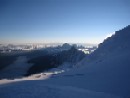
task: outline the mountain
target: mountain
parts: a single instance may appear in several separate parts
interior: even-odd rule
[[[50,55],[49,53],[49,55],[41,56],[34,58],[28,61],[30,63],[34,65],[32,66],[31,66],[27,72],[26,76],[33,74],[40,73],[44,71],[49,70],[52,68],[63,67],[61,66],[65,64],[63,63],[68,63],[67,65],[69,64],[70,66],[63,66],[65,67],[72,68],[76,63],[80,61],[86,56],[83,52],[78,50],[74,47],[73,46],[68,50],[66,50],[56,53]]]
[[[44,98],[51,98],[49,97],[58,98],[67,98],[65,97],[72,98],[123,98],[129,98],[130,96],[130,50],[130,26],[128,26],[120,30],[115,32],[115,33],[112,37],[105,39],[103,43],[100,44],[97,50],[96,50],[88,56],[86,57],[78,63],[76,67],[70,70],[60,74],[56,75],[57,74],[44,73],[39,75],[39,77],[47,77],[45,78],[40,78],[44,80],[28,81],[23,81],[19,82],[10,84],[5,84],[4,87],[2,83],[1,82],[0,89],[2,89],[0,92],[0,97],[5,98],[13,98],[14,96],[18,98],[24,97],[35,98],[33,97]],[[16,80],[12,81],[16,82]]]
[[[105,39],[103,43],[100,44],[97,50],[96,50],[91,54],[85,58],[80,62],[77,64],[77,68],[74,69],[68,72],[61,74],[58,76],[56,76],[61,78],[55,78],[48,80],[47,81],[47,82],[55,84],[66,85],[66,86],[70,85],[76,87],[78,87],[98,92],[102,92],[111,94],[124,97],[130,97],[130,73],[130,26],[128,26],[116,32],[115,33],[112,37]],[[59,83],[58,81],[63,81]]]
[[[115,32],[115,33],[112,37],[105,39],[103,43],[100,44],[97,50],[87,57],[81,61],[78,65],[79,66],[85,66],[80,69],[72,73],[78,73],[86,75],[86,81],[85,88],[90,89],[96,91],[101,91],[125,97],[130,97],[130,75],[130,26],[128,26],[120,30]]]
[[[86,63],[87,61],[87,63],[91,61],[91,59],[93,63],[93,60],[99,60],[100,58],[104,59],[103,58],[108,56],[109,58],[111,55],[115,56],[113,55],[117,55],[125,53],[129,53],[130,45],[130,26],[128,26],[118,31],[116,31],[114,35],[111,36],[113,37],[107,37],[109,38],[105,39],[103,43],[99,44],[98,49],[88,57],[85,59],[84,60],[86,61],[82,61],[82,63],[84,62]]]

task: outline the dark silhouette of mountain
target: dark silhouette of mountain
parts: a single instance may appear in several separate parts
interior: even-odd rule
[[[13,55],[13,56],[4,55],[0,54],[0,70],[4,69],[6,67],[11,64],[16,60],[17,56]]]
[[[55,68],[59,66],[65,62],[75,63],[73,64],[75,64],[81,60],[86,56],[82,51],[78,51],[75,47],[71,47],[71,49],[69,50],[67,50],[54,54],[42,56],[35,58],[32,59],[28,61],[28,63],[32,63],[34,64],[28,71],[26,75],[28,76],[29,75],[42,72],[46,70],[48,70],[52,68]]]

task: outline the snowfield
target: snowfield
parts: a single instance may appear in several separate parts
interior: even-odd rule
[[[37,80],[33,81],[32,80],[30,81],[25,81],[16,83],[8,84],[0,86],[1,90],[0,91],[0,98],[15,98],[13,97],[18,98],[74,98],[72,97],[77,98],[122,98],[122,97],[111,95],[113,94],[109,94],[102,92],[97,92],[84,89],[80,88],[78,88],[71,86],[62,86],[56,85],[44,84],[42,80],[36,81]]]

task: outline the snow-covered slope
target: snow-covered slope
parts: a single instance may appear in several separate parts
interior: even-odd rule
[[[115,33],[112,37],[107,39],[101,44],[100,44],[98,49],[90,55],[85,58],[80,62],[78,63],[77,67],[67,72],[60,74],[56,75],[52,75],[50,79],[45,80],[27,81],[20,82],[9,84],[0,85],[0,97],[5,98],[14,98],[14,96],[18,98],[28,98],[26,97],[33,98],[63,98],[74,98],[72,97],[79,98],[129,98],[130,96],[130,45],[130,26],[127,27]]]
[[[112,37],[107,39],[101,44],[100,44],[98,49],[90,55],[88,56],[84,59],[77,65],[78,67],[73,70],[62,75],[57,76],[57,80],[56,78],[51,79],[49,82],[49,80],[46,82],[54,83],[64,85],[69,85],[83,88],[91,90],[101,92],[99,91],[104,92],[120,96],[126,97],[130,97],[130,54],[130,26],[128,26],[123,29],[119,31],[116,32]],[[59,80],[60,82],[60,83],[58,82]]]
[[[108,56],[109,58],[112,54],[113,55],[117,54],[116,55],[125,53],[129,53],[130,51],[129,52],[130,48],[130,25],[118,31],[116,31],[114,35],[111,36],[113,37],[110,37],[104,40],[104,42],[100,44],[99,45],[98,49],[88,57],[81,62],[83,63],[84,61],[86,65],[86,59],[88,63],[92,61],[92,63],[94,59],[95,60],[106,57]]]
[[[20,83],[15,83],[15,85],[9,85],[5,87],[4,86],[0,87],[1,88],[0,97],[1,98],[122,98],[120,97],[119,97],[105,93],[101,92],[96,92],[80,88],[78,88],[70,86],[62,86],[46,84],[43,84],[42,81],[28,81]]]

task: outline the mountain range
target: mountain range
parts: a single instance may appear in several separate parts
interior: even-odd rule
[[[15,81],[17,80],[12,81],[15,83],[11,83],[9,80],[7,84],[3,84],[3,82],[1,82],[0,89],[1,89],[0,93],[0,97],[3,98],[15,98],[13,97],[20,98],[28,98],[26,97],[33,98],[67,98],[65,97],[72,98],[123,98],[129,98],[130,96],[130,44],[130,26],[128,26],[116,32],[115,33],[115,34],[110,37],[106,39],[105,39],[103,43],[99,44],[98,49],[96,50],[92,53],[79,62],[78,62],[76,66],[68,71],[65,72],[60,74],[54,74],[48,75],[48,73],[44,73],[40,74],[42,78],[40,78],[40,80],[36,79],[35,81],[26,81],[26,79]],[[46,77],[48,78],[43,78]],[[22,82],[17,82],[20,81]]]

